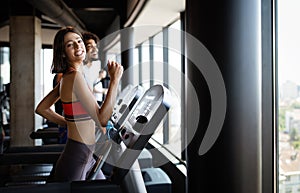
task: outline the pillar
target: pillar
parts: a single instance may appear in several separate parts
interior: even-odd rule
[[[121,33],[121,58],[122,64],[124,68],[124,71],[122,79],[122,88],[126,87],[126,85],[131,84],[133,84],[133,59],[134,39],[133,40],[134,29],[132,28],[127,28],[120,31]]]
[[[34,130],[36,125],[35,120],[36,116],[34,112],[36,104],[40,96],[41,88],[35,84],[35,77],[37,82],[41,82],[39,67],[41,63],[40,53],[41,55],[41,21],[37,17],[31,16],[10,16],[10,38],[11,60],[10,58],[11,66],[11,107],[10,111],[11,115],[11,146],[17,146],[34,145],[34,140],[31,139],[29,135]]]
[[[214,83],[209,81],[211,74],[206,74],[190,59],[187,64],[187,76],[193,85],[187,85],[187,143],[187,192],[199,192],[204,193],[219,192],[242,193],[260,193],[262,188],[261,180],[262,176],[261,162],[262,156],[261,151],[261,139],[262,125],[261,120],[262,112],[261,91],[262,87],[261,82],[261,8],[259,0],[232,0],[215,2],[211,1],[186,0],[186,32],[197,39],[186,43],[187,55],[196,55],[201,60],[204,54],[195,49],[196,40],[201,42],[212,55],[223,77],[226,96],[225,101],[217,96],[212,92]],[[220,102],[226,104],[226,110],[223,123],[220,132],[215,132],[208,138],[211,140],[217,137],[213,144],[208,151],[200,153],[199,150],[204,138],[210,131],[219,129],[214,127],[207,130],[209,124],[221,121],[213,118],[213,111],[218,112],[221,108]],[[199,104],[200,110],[199,122],[195,133],[189,131],[195,122],[194,114],[195,104]],[[190,92],[195,89],[198,101],[191,98]],[[203,70],[212,69],[209,63],[203,62]]]

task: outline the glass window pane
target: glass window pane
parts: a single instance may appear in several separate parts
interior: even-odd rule
[[[0,60],[1,70],[1,92],[3,89],[3,85],[6,84],[10,83],[10,65],[9,56],[10,52],[9,47],[0,47],[0,51],[1,57],[0,55],[1,62]]]
[[[154,61],[153,60],[154,68],[154,84],[163,84],[163,37],[162,32],[161,32],[154,36],[153,40],[154,56],[153,55]]]
[[[52,90],[53,86],[53,82],[54,74],[51,73],[51,69],[53,54],[53,49],[43,49],[42,52],[43,62],[42,69],[41,67],[42,72],[41,74],[43,78],[43,80],[42,78],[44,84],[42,85],[43,87],[43,91],[42,96],[46,96],[46,94],[47,94]]]
[[[139,83],[139,49],[137,48],[136,47],[133,51],[133,85],[138,85]]]
[[[168,28],[168,56],[169,66],[168,70],[169,82],[169,88],[172,94],[173,104],[172,108],[170,109],[169,118],[169,142],[171,150],[179,157],[181,153],[181,88],[182,90],[181,83],[182,75],[181,70],[182,66],[181,59],[181,41],[180,24],[180,20],[179,19]]]
[[[149,47],[149,41],[145,41],[141,46],[142,46],[142,62],[141,66],[142,74],[142,84],[145,89],[151,88],[150,87],[150,64]]]
[[[278,97],[279,101],[278,108],[279,108],[278,119],[278,165],[279,177],[278,175],[279,193],[292,192],[299,192],[300,186],[300,108],[299,92],[300,84],[300,78],[299,74],[300,70],[300,35],[300,25],[298,21],[300,17],[300,1],[294,0],[278,0],[278,13],[277,17],[278,31],[278,85],[280,97]]]

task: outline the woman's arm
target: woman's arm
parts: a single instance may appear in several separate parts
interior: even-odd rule
[[[43,99],[38,105],[36,108],[35,112],[43,117],[48,120],[59,125],[64,126],[66,125],[66,121],[63,116],[60,115],[52,110],[50,107],[60,98],[59,93],[59,85],[61,84],[57,84],[53,90],[45,97]]]
[[[110,76],[110,82],[106,95],[104,102],[103,102],[100,111],[99,109],[100,114],[104,114],[105,115],[104,120],[105,118],[105,125],[106,125],[111,116],[115,105],[118,92],[118,89],[119,83],[123,73],[123,66],[117,63],[112,61],[113,62],[108,62],[107,66],[108,68],[108,72]],[[105,113],[108,112],[110,113]]]
[[[114,106],[115,105],[119,82],[123,73],[123,68],[121,65],[114,62],[109,62],[108,64],[108,68],[111,78],[110,84],[108,90],[107,95],[100,109],[99,107],[94,96],[91,92],[88,92],[88,88],[86,83],[82,75],[78,73],[77,73],[76,77],[74,81],[74,92],[83,105],[84,107],[94,120],[95,121],[97,125],[105,127],[112,114]]]

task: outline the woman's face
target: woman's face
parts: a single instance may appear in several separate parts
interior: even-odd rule
[[[83,41],[79,35],[75,33],[71,32],[69,32],[64,36],[65,53],[67,60],[70,64],[77,64],[75,63],[81,64],[85,57],[86,53],[85,45],[84,45]]]

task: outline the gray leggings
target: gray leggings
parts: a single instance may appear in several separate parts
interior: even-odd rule
[[[56,164],[56,166],[53,172],[54,176],[54,181],[72,181],[85,180],[93,166],[95,162],[95,158],[94,160],[93,155],[95,145],[87,145],[80,142],[75,141],[71,139],[68,139],[66,144],[64,150],[60,156]],[[105,179],[105,177],[102,172],[101,170],[100,170],[96,178],[97,179]]]

